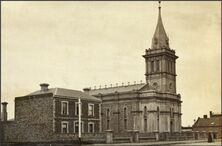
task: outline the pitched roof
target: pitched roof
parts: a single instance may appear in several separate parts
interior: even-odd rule
[[[94,89],[89,91],[89,94],[92,95],[105,94],[109,94],[117,92],[119,93],[132,91],[136,91],[141,90],[144,86],[148,85],[144,83],[140,84],[130,85],[115,87],[106,88],[98,89]]]
[[[64,97],[79,98],[87,100],[99,101],[101,100],[95,97],[82,92],[83,91],[74,90],[70,89],[58,88],[49,88],[48,90],[44,91],[39,90],[29,94],[26,96],[39,95],[44,94],[51,93],[54,95],[52,96],[60,97],[60,96]]]
[[[222,118],[221,120],[222,117],[220,116],[215,116],[217,117],[204,118],[200,118],[195,122],[197,123],[194,123],[193,127],[202,127],[205,126],[203,127],[208,126],[222,126],[221,123]]]

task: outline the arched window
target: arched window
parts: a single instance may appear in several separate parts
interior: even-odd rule
[[[146,133],[147,129],[147,107],[145,105],[144,110],[144,130]]]
[[[172,65],[170,60],[169,63],[169,72],[173,71],[170,69],[172,69]]]
[[[147,115],[147,107],[145,105],[144,110],[144,117],[148,116]]]
[[[110,110],[108,108],[106,112],[107,120],[107,130],[110,129]]]
[[[151,72],[154,72],[154,61],[151,61]]]
[[[159,71],[160,70],[160,66],[159,68],[160,64],[159,66],[160,62],[158,59],[156,62],[156,71]]]
[[[173,118],[174,117],[174,113],[172,112],[174,112],[174,108],[171,108],[170,111],[170,117]]]
[[[157,119],[159,120],[160,113],[159,109],[159,105],[157,108]]]
[[[127,108],[125,106],[124,111],[123,115],[124,113],[124,129],[127,129]]]
[[[159,123],[160,113],[159,106],[157,106],[157,129],[159,132]]]

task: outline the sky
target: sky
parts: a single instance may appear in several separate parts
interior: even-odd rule
[[[134,1],[82,1],[52,1],[48,2],[32,1],[6,2],[2,2],[1,25],[2,29],[1,39],[2,43],[1,50],[1,93],[2,101],[8,102],[8,113],[9,119],[14,118],[14,98],[20,96],[26,95],[40,89],[39,83],[49,83],[51,88],[57,87],[80,90],[86,87],[102,86],[119,83],[129,83],[145,81],[145,61],[143,57],[145,50],[151,47],[151,42],[157,22],[158,12],[158,1],[142,1],[138,2]],[[165,1],[161,3],[162,9],[162,19],[166,32],[169,37],[169,42],[171,49],[174,49],[179,57],[176,64],[177,80],[177,93],[181,94],[182,106],[182,126],[192,126],[194,119],[201,117],[205,114],[209,115],[209,111],[220,112],[221,106],[221,3],[217,1]]]

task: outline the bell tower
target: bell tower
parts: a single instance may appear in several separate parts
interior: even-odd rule
[[[161,15],[161,9],[160,2],[159,0],[158,15],[158,19],[156,29],[152,39],[152,43],[151,48],[145,50],[145,55],[142,56],[145,58],[145,63],[146,73],[145,71],[146,83],[150,85],[149,86],[150,88],[163,93],[167,93],[167,92],[176,94],[176,59],[179,58],[175,55],[175,51],[170,48],[169,43],[169,39],[165,31],[162,20]]]

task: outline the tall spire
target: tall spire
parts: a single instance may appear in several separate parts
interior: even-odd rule
[[[159,9],[158,20],[156,28],[152,41],[152,45],[151,49],[155,49],[168,48],[169,50],[169,39],[165,31],[162,20],[161,15],[161,1],[159,1],[159,7],[158,7]]]

